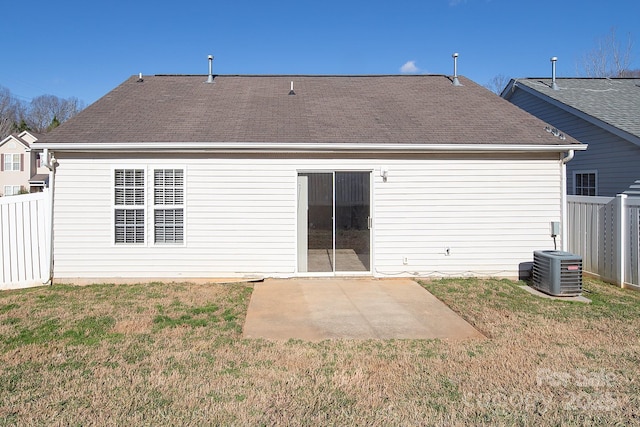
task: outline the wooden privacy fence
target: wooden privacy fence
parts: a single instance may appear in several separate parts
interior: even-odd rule
[[[45,284],[50,278],[49,235],[49,190],[45,188],[45,192],[4,197],[0,198],[0,289],[15,289]]]
[[[614,198],[604,197],[567,196],[568,240],[568,250],[573,253],[581,255],[583,259],[583,271],[596,275],[606,281],[622,286],[633,287],[640,290],[640,197],[632,197],[622,194]]]

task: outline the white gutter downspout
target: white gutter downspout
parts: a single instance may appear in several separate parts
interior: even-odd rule
[[[567,187],[566,164],[574,158],[574,150],[569,150],[566,157],[562,158],[561,171],[561,251],[567,251],[568,247],[568,234],[567,225],[568,221],[567,206]]]
[[[50,205],[49,220],[49,276],[48,280],[44,284],[53,285],[54,269],[54,203],[55,181],[55,170],[56,160],[53,153],[49,157],[49,150],[45,148],[42,155],[42,165],[49,169],[49,201]]]

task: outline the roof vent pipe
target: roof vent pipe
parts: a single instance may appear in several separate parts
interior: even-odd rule
[[[208,55],[209,71],[208,77],[206,83],[213,83],[213,81],[212,66],[214,57],[212,55]]]
[[[452,85],[455,86],[462,86],[458,79],[457,70],[457,63],[458,53],[454,53],[452,56],[454,60],[454,71]]]
[[[552,66],[552,83],[551,88],[554,90],[558,90],[559,88],[556,82],[556,62],[558,59],[557,57],[553,57],[549,60],[551,60]]]
[[[294,88],[294,83],[292,80],[290,86],[290,90],[288,94],[289,95],[295,95]]]

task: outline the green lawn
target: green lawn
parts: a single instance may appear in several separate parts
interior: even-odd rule
[[[303,342],[295,340],[279,342],[241,339],[242,326],[252,289],[251,284],[169,284],[97,285],[79,287],[61,285],[0,293],[0,425],[277,425],[615,425],[640,424],[640,293],[616,288],[588,278],[584,286],[592,305],[536,298],[519,288],[522,283],[505,280],[449,279],[422,282],[425,287],[489,337],[483,341],[389,340]]]

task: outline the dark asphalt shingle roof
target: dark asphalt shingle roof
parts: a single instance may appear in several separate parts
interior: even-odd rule
[[[640,78],[564,78],[556,79],[559,90],[551,89],[551,79],[528,78],[530,79],[517,79],[517,85],[523,85],[590,116],[640,138]]]
[[[44,136],[39,142],[50,143],[202,142],[347,143],[462,144],[526,144],[563,145],[577,142],[569,137],[564,142],[544,130],[544,123],[468,79],[460,78],[463,87],[454,87],[448,77],[439,75],[381,76],[216,76],[213,84],[205,84],[206,76],[159,76],[144,76],[144,82],[137,82],[139,76],[133,76],[73,118]],[[294,84],[295,95],[288,95],[291,80]]]

